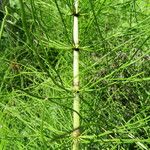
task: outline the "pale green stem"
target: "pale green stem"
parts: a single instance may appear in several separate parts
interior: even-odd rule
[[[78,24],[78,0],[74,0],[74,11],[73,16],[74,16],[73,33],[73,42],[74,46],[73,59],[73,92],[74,90],[73,109],[74,109],[73,116],[73,147],[72,149],[75,150],[79,150],[79,143],[80,129],[79,131],[80,123],[80,119],[79,115],[80,109],[80,105],[79,88],[79,42],[78,31],[79,33]]]
[[[0,41],[3,33],[3,32],[6,19],[8,15],[7,5],[6,7],[5,5],[5,12],[6,12],[1,25],[0,32]]]

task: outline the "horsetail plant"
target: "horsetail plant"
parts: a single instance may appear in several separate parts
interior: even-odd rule
[[[78,16],[79,18],[78,6],[79,0],[74,0],[73,9],[74,7],[73,18],[74,18],[73,25],[73,92],[74,96],[73,103],[73,111],[74,109],[73,116],[73,148],[71,149],[76,150],[80,149],[79,148],[79,140],[78,138],[80,134],[80,129],[79,131],[80,123],[80,119],[79,115],[80,107],[79,88],[79,47],[78,26]]]

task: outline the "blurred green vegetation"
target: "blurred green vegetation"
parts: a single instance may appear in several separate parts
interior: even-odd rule
[[[10,0],[6,7],[1,8],[1,19],[0,23],[1,27],[0,52],[0,149],[7,150],[13,150],[28,149],[45,150],[49,149],[56,150],[67,150],[71,149],[72,139],[71,135],[72,131],[72,66],[72,28],[73,24],[72,7],[72,0],[66,0],[60,1],[52,0]],[[150,30],[149,26],[150,22],[150,4],[149,0],[105,0],[101,1],[97,0],[82,0],[80,4],[79,28],[80,36],[80,80],[81,88],[80,92],[81,102],[81,133],[80,141],[82,150],[117,150],[148,150],[150,147],[150,61]]]

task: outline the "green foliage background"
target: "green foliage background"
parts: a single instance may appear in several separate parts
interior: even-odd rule
[[[73,3],[72,0],[28,0],[24,1],[20,0],[10,0],[7,5],[8,15],[3,7],[2,11],[5,17],[1,22],[0,57],[0,149],[9,150],[26,149],[47,150],[45,149],[67,150],[71,149],[72,139],[71,135],[72,131],[72,97],[73,99],[72,90],[72,28],[73,24],[72,7]],[[80,137],[81,149],[90,150],[117,150],[134,150],[132,149],[147,150],[150,148],[150,86],[150,30],[149,26],[150,22],[150,0],[144,0],[81,0],[80,5],[79,27],[80,31],[80,80],[81,87],[80,91],[81,103],[81,129],[82,133]]]

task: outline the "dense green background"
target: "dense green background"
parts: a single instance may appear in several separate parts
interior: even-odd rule
[[[67,150],[71,149],[72,139],[71,135],[72,129],[72,96],[72,50],[72,34],[73,18],[72,13],[73,4],[72,0],[27,0],[22,3],[22,0],[10,0],[7,6],[8,15],[5,8],[1,9],[5,17],[1,20],[0,59],[0,149],[5,150],[20,150],[24,149],[31,150],[44,150],[48,149],[57,150]],[[150,146],[150,57],[150,0],[80,0],[79,32],[80,34],[80,73],[81,121],[81,128],[82,134],[80,138],[81,148],[83,150],[148,150]]]

